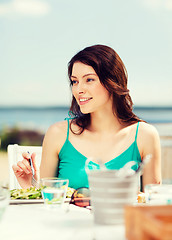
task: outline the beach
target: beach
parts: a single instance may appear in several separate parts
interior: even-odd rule
[[[153,124],[159,133],[161,142],[169,142],[167,143],[171,144],[171,147],[168,147],[167,151],[165,153],[163,150],[163,154],[164,154],[166,158],[162,164],[163,177],[166,178],[172,178],[172,174],[171,171],[172,167],[172,163],[171,158],[172,160],[172,153],[171,155],[172,150],[172,123],[155,123],[157,124]],[[0,152],[0,181],[8,181],[8,156],[6,152]],[[167,158],[168,156],[168,160]]]
[[[8,181],[8,156],[6,152],[0,152],[0,182],[3,181]]]

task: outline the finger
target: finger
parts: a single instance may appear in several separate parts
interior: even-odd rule
[[[39,170],[38,165],[36,163],[36,153],[32,153],[31,157],[32,159],[33,169],[34,167],[35,172],[38,172]]]
[[[13,165],[12,168],[16,177],[24,177],[25,174],[23,170],[19,167],[15,165]]]
[[[30,155],[29,153],[25,152],[22,153],[23,158],[29,160],[31,156]]]
[[[32,172],[31,166],[29,161],[25,159],[22,160],[23,163],[30,172]]]
[[[32,172],[30,158],[31,160],[31,156],[29,152],[25,152],[23,153],[22,154],[22,155],[24,159],[24,161],[23,159],[24,163],[29,171]]]
[[[22,161],[18,161],[17,166],[21,168],[26,174],[31,174],[32,173],[30,169],[28,169],[24,162],[24,160]]]
[[[13,168],[14,173],[20,172],[24,172],[23,171],[20,167],[16,165],[12,165],[12,170]]]

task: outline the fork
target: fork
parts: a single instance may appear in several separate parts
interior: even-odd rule
[[[40,187],[38,182],[35,180],[34,175],[34,170],[32,162],[32,160],[33,159],[29,158],[29,162],[31,167],[32,174],[32,178],[31,182],[32,186],[38,189]],[[28,154],[31,154],[29,152],[28,150]]]
[[[32,178],[31,182],[32,186],[38,189],[40,187],[39,184],[35,179],[33,175],[32,174]]]

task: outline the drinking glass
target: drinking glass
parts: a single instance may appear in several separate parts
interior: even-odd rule
[[[42,198],[43,196],[45,206],[50,209],[57,209],[61,207],[62,207],[63,204],[66,197],[67,190],[69,181],[68,179],[50,178],[44,178],[39,182],[41,183],[42,191]]]
[[[148,204],[155,205],[163,204],[167,205],[168,204],[172,204],[172,184],[149,184],[145,186],[145,193],[146,201]]]
[[[3,187],[0,185],[0,222],[1,220],[3,215],[9,203],[9,191],[8,189]]]

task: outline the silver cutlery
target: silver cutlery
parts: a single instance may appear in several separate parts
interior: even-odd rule
[[[38,189],[40,187],[39,184],[34,177],[35,173],[34,175],[34,170],[32,160],[30,156],[29,161],[31,168],[32,174],[32,178],[31,182],[32,186]],[[29,151],[28,153],[30,154]]]

